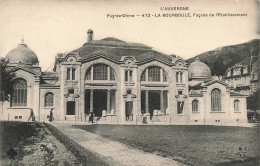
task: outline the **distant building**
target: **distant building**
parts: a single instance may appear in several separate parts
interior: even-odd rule
[[[214,123],[247,122],[245,96],[231,91],[229,86],[225,83],[211,78],[211,71],[207,65],[197,60],[189,65],[180,57],[166,55],[153,50],[151,47],[138,43],[130,43],[114,38],[110,37],[99,40],[93,40],[93,30],[88,30],[88,41],[81,47],[70,52],[62,54],[58,54],[55,59],[54,72],[42,72],[37,56],[33,51],[28,48],[26,44],[22,43],[8,53],[5,58],[8,63],[8,71],[16,73],[11,101],[3,103],[4,112],[0,118],[12,120],[22,120],[27,121],[31,114],[31,108],[37,120],[42,121],[47,121],[52,116],[54,121],[88,121],[90,112],[93,111],[98,122],[117,123],[132,123],[142,122],[145,115],[148,121],[170,123]]]
[[[259,83],[258,72],[259,74],[259,69],[258,64],[257,66],[258,61],[256,56],[252,57],[250,57],[242,61],[227,69],[224,78],[223,76],[223,80],[233,88],[236,92],[241,93],[247,95],[249,95],[256,91]]]

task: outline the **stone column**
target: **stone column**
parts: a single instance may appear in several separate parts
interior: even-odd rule
[[[149,97],[148,92],[150,91],[146,90],[145,93],[145,107],[146,113],[149,113]]]
[[[165,113],[164,106],[164,101],[163,96],[164,98],[163,94],[163,90],[161,90],[160,93],[160,108],[161,112]]]
[[[36,118],[36,120],[40,121],[40,106],[39,108],[40,104],[40,94],[39,77],[38,77],[36,78],[35,79],[34,86],[33,91],[34,89],[33,93],[34,91],[33,98],[34,98],[33,101],[34,101],[33,106],[33,111]]]
[[[110,90],[107,90],[107,113],[110,113]]]
[[[90,111],[94,110],[93,109],[93,89],[90,89]]]

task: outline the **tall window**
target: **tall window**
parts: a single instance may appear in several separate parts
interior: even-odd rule
[[[177,114],[182,114],[183,113],[184,103],[183,101],[178,101],[177,104]]]
[[[167,76],[166,71],[159,67],[154,66],[150,66],[152,67],[149,67],[145,70],[144,71],[141,76],[141,81],[157,82],[167,82]]]
[[[11,106],[27,106],[27,84],[26,80],[19,78],[21,79],[16,79],[14,84],[13,87],[13,91],[11,97]]]
[[[114,69],[107,65],[103,64],[96,64],[94,65],[87,70],[85,78],[87,80],[109,80],[114,81],[115,79],[115,73]]]
[[[221,91],[218,89],[214,89],[211,93],[211,110],[214,111],[221,111]]]
[[[45,94],[45,99],[44,106],[46,107],[50,107],[54,106],[54,101],[53,103],[54,99],[54,94],[51,92],[49,92]]]
[[[131,70],[125,70],[125,82],[131,82],[132,80],[132,75],[133,71]]]
[[[176,72],[176,83],[182,83],[183,81],[183,72]]]
[[[193,112],[197,112],[198,110],[198,100],[193,100],[192,103],[192,110]]]
[[[75,74],[76,70],[75,68],[67,68],[67,80],[75,80],[76,76],[76,72]]]
[[[235,100],[234,103],[234,111],[239,111],[239,100]]]

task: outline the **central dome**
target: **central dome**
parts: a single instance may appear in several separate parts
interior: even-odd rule
[[[196,60],[190,64],[189,68],[188,66],[189,79],[197,79],[210,78],[211,76],[211,71],[209,67],[205,64],[206,63],[201,62],[197,57]]]
[[[20,63],[25,64],[34,65],[39,63],[37,56],[32,50],[28,48],[26,44],[22,43],[15,48],[8,52],[8,53],[5,58],[5,61],[8,61],[9,63],[16,64]]]

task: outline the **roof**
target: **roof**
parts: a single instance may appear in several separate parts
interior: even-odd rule
[[[42,78],[56,78],[57,77],[58,78],[59,77],[58,73],[54,72],[43,72],[42,74]]]
[[[230,86],[228,84],[222,81],[218,80],[211,79],[207,79],[207,80],[199,82],[200,83],[195,84],[191,85],[193,84],[188,84],[192,87],[204,87],[209,86],[215,83],[219,83],[225,86]]]
[[[138,48],[151,49],[151,47],[149,47],[143,44],[139,43],[131,43],[123,41],[113,37],[109,37],[99,40],[93,40],[88,42],[83,45],[83,46],[90,45],[108,46],[114,46],[119,47],[117,46],[124,47],[134,47]]]
[[[8,67],[6,71],[9,72],[13,72],[18,70],[22,70],[30,73],[36,75],[40,75],[41,72],[39,67],[31,67],[27,65],[17,64],[19,65],[14,66],[16,67],[9,66],[11,67]]]
[[[200,90],[193,90],[193,89],[189,91],[189,96],[192,97],[202,97],[203,95],[203,93],[202,95]]]
[[[190,64],[189,68],[188,66],[188,71],[189,75],[188,75],[190,79],[203,78],[210,78],[211,76],[211,71],[209,67],[205,64],[206,63],[201,62],[197,57],[196,60]]]
[[[137,63],[140,63],[148,61],[155,60],[155,59],[163,62],[164,63],[170,64],[172,60],[172,58],[166,54],[160,53],[151,49],[151,47],[149,47],[143,44],[139,43],[129,43],[112,37],[108,37],[100,40],[94,40],[84,44],[83,46],[77,49],[72,51],[73,52],[79,54],[79,56],[85,60],[90,60],[97,57],[103,56],[113,61],[119,62],[121,60],[121,56],[131,56],[135,57]]]
[[[28,48],[26,44],[22,43],[15,48],[8,52],[8,53],[4,59],[10,63],[17,64],[21,63],[22,64],[27,64],[34,65],[39,63],[37,56],[32,50]]]
[[[230,96],[249,96],[247,95],[242,94],[235,92],[230,92]]]

